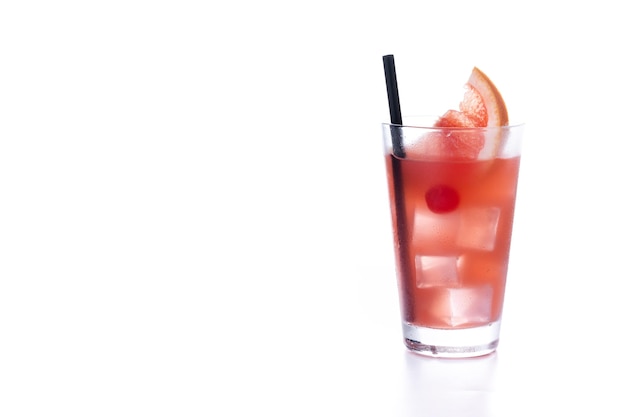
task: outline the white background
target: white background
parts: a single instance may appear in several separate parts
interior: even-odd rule
[[[623,330],[623,162],[625,77],[623,13],[613,1],[315,1],[30,1],[0,2],[0,416],[101,416],[310,415],[463,416],[564,415],[573,411],[605,416],[625,414],[618,384],[626,369],[621,334]],[[381,56],[395,54],[403,114],[439,113],[457,105],[472,67],[479,66],[496,83],[507,101],[512,119],[527,123],[502,339],[498,354],[482,360],[450,362],[426,361],[406,353],[401,341],[380,125],[388,116]]]

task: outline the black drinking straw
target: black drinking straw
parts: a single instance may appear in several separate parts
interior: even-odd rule
[[[404,280],[408,280],[412,273],[409,267],[409,255],[406,248],[408,241],[408,236],[403,187],[402,173],[399,158],[405,158],[405,153],[401,141],[401,130],[402,120],[395,68],[394,55],[385,55],[383,58],[391,122],[390,130],[392,142],[393,154],[390,155],[393,179],[392,179],[394,195],[396,207],[396,230],[398,242],[398,269],[402,278],[398,281],[402,287]],[[405,302],[412,306],[412,292],[402,290],[406,297]]]
[[[384,55],[383,60],[387,90],[391,124],[398,125],[402,125],[402,119],[397,82],[394,57],[393,55]],[[404,150],[400,140],[401,138],[399,128],[392,126],[390,128],[391,131],[393,152],[397,157],[404,157]]]
[[[394,55],[383,55],[383,61],[386,81],[391,123],[393,124],[402,125],[402,120],[399,97],[395,67]]]

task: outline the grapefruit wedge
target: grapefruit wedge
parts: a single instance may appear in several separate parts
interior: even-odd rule
[[[437,147],[441,154],[452,159],[470,160],[492,158],[496,156],[502,140],[502,130],[495,127],[508,125],[508,112],[502,96],[491,80],[478,68],[474,67],[470,76],[465,86],[466,90],[458,110],[449,110],[437,120],[434,127],[443,128],[450,128],[436,138],[439,142]],[[477,130],[469,130],[464,128],[488,128]]]
[[[478,68],[474,67],[470,76],[466,84],[466,91],[463,100],[459,106],[459,111],[455,110],[450,110],[444,114],[437,123],[437,127],[481,127],[504,126],[508,124],[508,114],[506,106],[500,93],[491,80]]]

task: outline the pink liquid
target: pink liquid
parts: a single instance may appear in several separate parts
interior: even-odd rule
[[[395,237],[402,316],[406,324],[443,329],[452,329],[482,326],[499,320],[502,310],[509,255],[519,163],[520,157],[475,161],[429,161],[403,160],[387,155],[387,167]],[[398,164],[399,174],[395,179],[392,164]],[[394,181],[402,182],[394,187]]]

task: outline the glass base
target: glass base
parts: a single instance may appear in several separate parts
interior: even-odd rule
[[[498,346],[500,329],[500,322],[499,320],[488,325],[473,328],[451,329],[440,329],[418,326],[407,323],[403,323],[403,333],[406,347],[417,354],[433,357],[450,358],[462,358],[482,356],[494,352]]]

